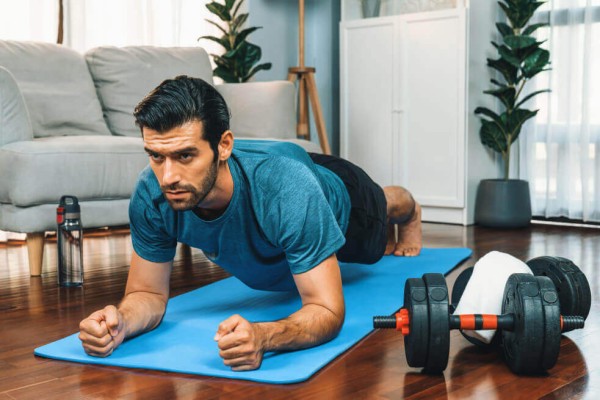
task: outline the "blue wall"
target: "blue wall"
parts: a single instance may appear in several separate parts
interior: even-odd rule
[[[316,67],[316,80],[322,109],[333,154],[339,154],[339,38],[340,0],[305,0],[305,66]],[[272,62],[272,70],[258,72],[255,80],[264,81],[286,79],[288,68],[299,64],[298,55],[298,2],[294,0],[247,0],[249,16],[248,26],[263,26],[249,37],[250,41],[260,46],[263,54],[261,62]],[[311,115],[311,140],[318,142],[317,132]]]

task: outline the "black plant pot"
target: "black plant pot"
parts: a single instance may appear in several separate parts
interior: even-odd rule
[[[381,0],[364,0],[360,3],[362,3],[362,12],[363,18],[367,18],[378,17],[380,12]]]
[[[527,181],[520,180],[487,179],[480,182],[477,192],[475,207],[475,222],[479,225],[488,227],[503,228],[514,228],[525,227],[529,225],[531,220],[531,203],[530,198],[529,185]]]

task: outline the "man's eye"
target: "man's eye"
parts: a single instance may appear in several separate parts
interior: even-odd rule
[[[187,161],[191,160],[192,156],[192,155],[187,153],[183,153],[178,157],[183,161]]]
[[[150,153],[149,155],[152,160],[156,162],[158,162],[162,161],[162,156],[158,154],[156,154]]]

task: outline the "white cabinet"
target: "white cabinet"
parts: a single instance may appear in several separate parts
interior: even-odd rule
[[[459,7],[446,10],[347,21],[341,22],[341,138],[341,156],[359,165],[382,186],[401,185],[410,190],[423,207],[423,219],[427,221],[467,224],[473,223],[473,207],[476,186],[481,178],[496,177],[494,161],[478,141],[479,122],[472,115],[474,107],[485,104],[483,97],[469,87],[468,52],[475,49],[481,59],[475,62],[475,68],[481,75],[477,90],[486,88],[489,78],[483,50],[491,37],[493,26],[476,39],[469,38],[469,7]],[[494,17],[493,10],[486,7],[487,17]],[[468,135],[476,135],[474,141]]]
[[[347,28],[342,39],[342,47],[346,47],[342,63],[352,67],[342,68],[341,75],[342,88],[341,99],[353,99],[353,101],[342,101],[342,110],[341,132],[348,132],[347,138],[341,137],[341,153],[343,157],[361,166],[380,184],[389,185],[398,178],[393,175],[392,166],[397,155],[395,151],[398,147],[395,142],[397,138],[392,116],[395,92],[390,81],[398,76],[394,61],[396,50],[394,40],[396,27],[393,20],[387,19],[371,19]]]

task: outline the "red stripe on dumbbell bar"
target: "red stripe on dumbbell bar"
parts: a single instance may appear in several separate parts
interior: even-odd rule
[[[465,315],[460,315],[460,329],[467,330],[474,330],[476,325],[475,320],[475,315],[473,314],[467,314]]]
[[[493,329],[497,329],[498,324],[496,315],[486,314],[466,314],[464,315],[460,315],[460,329],[467,330]]]
[[[483,324],[481,329],[497,329],[498,325],[498,320],[497,315],[483,314],[481,316],[483,320]]]

